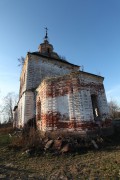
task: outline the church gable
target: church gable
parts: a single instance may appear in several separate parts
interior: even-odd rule
[[[62,75],[67,74],[71,72],[77,71],[79,70],[79,66],[73,65],[69,63],[66,63],[62,61],[51,58],[40,56],[42,55],[37,55],[33,53],[29,53],[28,56],[29,56],[28,63],[27,83],[26,89],[28,90],[29,89],[37,88],[40,83],[45,79],[43,78],[49,77],[53,77]]]

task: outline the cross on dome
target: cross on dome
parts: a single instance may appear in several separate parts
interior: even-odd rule
[[[45,31],[46,29],[46,34],[44,38],[44,39],[48,41],[48,28],[46,26]]]

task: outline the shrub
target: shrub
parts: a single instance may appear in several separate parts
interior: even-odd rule
[[[33,150],[38,151],[39,149],[39,151],[43,150],[43,146],[42,139],[40,135],[39,131],[38,131],[33,128],[25,128],[19,137],[18,135],[17,137],[17,133],[16,135],[12,137],[12,141],[10,146],[9,147],[16,149],[21,149],[25,150],[30,149],[35,149]]]

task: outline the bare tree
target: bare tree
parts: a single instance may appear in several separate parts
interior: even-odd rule
[[[17,65],[23,67],[25,60],[25,59],[22,55],[19,59],[18,57],[18,62],[20,63]]]
[[[107,104],[109,105],[109,109],[111,118],[115,119],[116,118],[120,117],[120,108],[116,101],[112,100]]]
[[[60,59],[61,59],[67,62],[66,57],[62,55],[59,55]]]
[[[2,111],[1,112],[4,119],[4,121],[8,122],[12,122],[13,120],[13,109],[14,107],[17,103],[18,99],[18,95],[17,95],[13,92],[11,92],[9,93],[5,96],[3,100]]]

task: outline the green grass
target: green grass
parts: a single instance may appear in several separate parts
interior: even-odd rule
[[[9,124],[11,125],[7,124],[3,126],[1,124],[0,129],[0,145],[1,147],[7,145],[11,142],[11,137],[10,139],[9,134],[13,132],[13,129],[11,124]]]
[[[10,142],[10,138],[8,134],[4,134],[6,135],[0,135],[0,146],[2,146],[2,147],[9,144]]]

